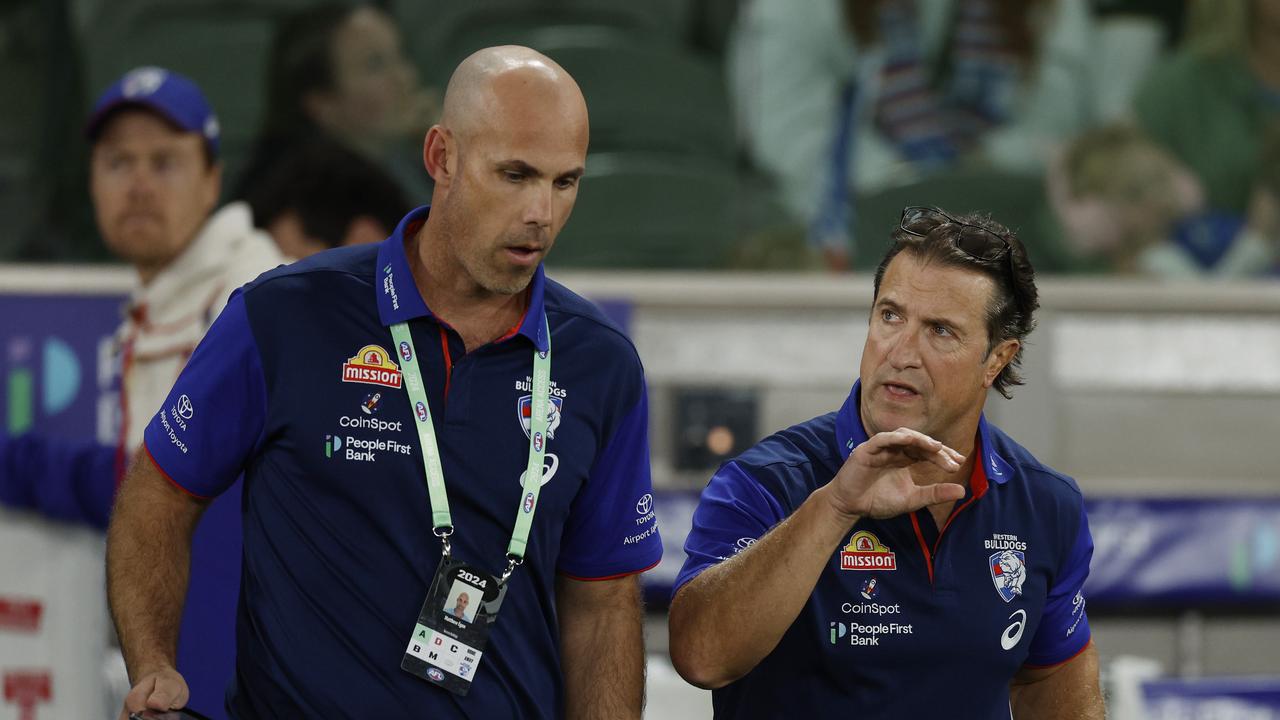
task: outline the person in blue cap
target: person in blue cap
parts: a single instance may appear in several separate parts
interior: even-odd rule
[[[685,547],[688,558],[676,581],[670,616],[670,652],[676,670],[692,684],[712,690],[716,719],[852,717],[869,720],[942,716],[978,720],[1103,718],[1097,661],[1082,591],[1093,549],[1080,490],[1072,479],[1044,465],[982,414],[990,389],[1005,395],[1018,383],[1021,353],[1038,305],[1034,273],[1021,241],[1004,226],[978,215],[952,216],[934,207],[905,209],[875,276],[873,303],[859,376],[841,408],[770,436],[720,468],[704,490]]]
[[[35,510],[52,519],[83,523],[105,530],[125,460],[141,445],[143,430],[232,291],[283,260],[271,237],[253,227],[247,204],[234,202],[215,212],[222,181],[219,120],[199,87],[186,77],[159,67],[140,67],[125,74],[101,94],[84,128],[91,147],[90,189],[97,224],[107,248],[134,267],[138,277],[115,341],[121,364],[121,425],[116,446],[59,442],[33,434],[0,441],[0,504]],[[191,686],[191,704],[216,718],[223,718],[223,694],[234,673],[234,620],[239,581],[241,531],[238,485],[210,507],[195,532],[190,583],[178,641],[177,661]]]

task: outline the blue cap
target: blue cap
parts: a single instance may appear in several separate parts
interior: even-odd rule
[[[96,139],[103,121],[112,111],[125,106],[137,106],[154,111],[184,131],[195,133],[203,137],[213,158],[218,157],[220,128],[217,117],[199,87],[189,78],[163,68],[149,66],[132,69],[113,84],[99,97],[85,127],[85,135],[91,140]]]

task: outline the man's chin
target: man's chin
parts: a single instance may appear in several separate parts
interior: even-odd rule
[[[869,410],[869,417],[864,417],[864,424],[868,433],[884,432],[896,430],[903,427],[922,432],[926,431],[922,429],[926,426],[925,420],[919,413],[911,412],[904,412],[900,409],[890,409],[873,405]]]
[[[115,256],[133,265],[156,266],[166,264],[171,258],[163,253],[156,252],[158,248],[162,246],[162,241],[158,239],[131,239],[127,243],[119,244],[109,244],[108,248]]]
[[[497,273],[481,285],[489,292],[500,295],[515,295],[525,291],[528,287],[536,270],[536,266],[527,270],[522,269],[518,272]]]

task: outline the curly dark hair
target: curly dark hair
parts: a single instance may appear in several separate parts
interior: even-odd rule
[[[1036,327],[1034,315],[1039,306],[1035,275],[1024,245],[1010,229],[988,217],[975,214],[952,215],[933,207],[932,213],[908,223],[906,210],[903,223],[890,234],[892,245],[875,271],[873,300],[878,297],[881,282],[889,264],[900,252],[907,251],[923,262],[937,262],[946,267],[954,267],[979,272],[993,280],[995,287],[986,310],[988,354],[1004,340],[1015,339],[1020,343],[1019,350],[993,381],[993,386],[1005,398],[1011,398],[1010,387],[1025,384],[1019,372],[1025,339]],[[1006,249],[993,254],[975,253],[965,249],[973,243],[973,233],[995,235],[990,241],[1002,240]]]

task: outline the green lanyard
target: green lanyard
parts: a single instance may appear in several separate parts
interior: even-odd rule
[[[522,563],[542,483],[548,416],[551,356],[549,324],[544,313],[543,320],[547,341],[547,351],[534,350],[528,462],[522,478],[523,493],[512,534],[507,550],[508,566],[502,577],[504,583],[515,567]],[[405,385],[416,420],[432,512],[433,530],[441,539],[445,556],[450,554],[449,538],[453,528],[436,436],[414,345],[407,323],[401,321],[390,328],[400,352]]]

